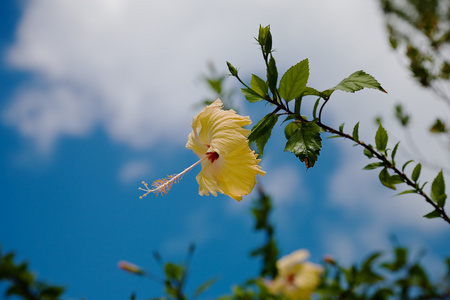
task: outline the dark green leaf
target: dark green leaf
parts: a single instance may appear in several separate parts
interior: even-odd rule
[[[342,123],[339,127],[339,131],[342,132],[343,132],[344,127],[345,123]]]
[[[306,87],[307,82],[309,75],[309,70],[308,59],[306,59],[288,69],[282,77],[280,81],[279,90],[280,96],[287,101],[292,100],[300,96],[303,91]]]
[[[42,299],[58,299],[59,296],[64,292],[64,288],[60,287],[53,286],[49,286],[41,290],[40,295]]]
[[[302,124],[301,122],[292,122],[287,125],[286,126],[284,130],[285,136],[288,141],[289,139],[297,129],[301,128]]]
[[[445,183],[442,170],[441,170],[436,177],[433,182],[431,188],[431,193],[430,195],[433,201],[434,200],[438,205],[438,206],[442,208],[445,204],[445,201],[447,196],[445,193]]]
[[[414,182],[418,182],[417,181],[420,175],[421,171],[421,165],[422,164],[418,163],[415,168],[414,168],[412,173],[411,178]]]
[[[299,128],[292,133],[287,142],[284,151],[288,151],[292,152],[303,162],[307,168],[313,167],[319,156],[321,147],[322,147],[320,133],[320,127],[316,123],[312,122],[306,123],[300,123]]]
[[[300,115],[301,113],[301,107],[302,101],[302,97],[299,97],[295,99],[295,109],[294,111],[296,115]]]
[[[388,138],[387,132],[386,131],[381,124],[380,124],[375,137],[376,149],[379,151],[385,151],[387,146]]]
[[[377,89],[381,91],[387,93],[381,86],[375,78],[368,74],[363,71],[357,71],[345,79],[341,81],[338,85],[333,88],[333,90],[339,89],[340,90],[353,93],[362,89],[365,88]]]
[[[354,126],[353,131],[353,135],[352,133],[353,138],[355,141],[359,141],[359,132],[358,134],[359,128],[359,122]]]
[[[430,129],[430,132],[435,133],[444,133],[448,131],[447,127],[446,129],[446,124],[439,119],[436,119],[435,123],[434,123]]]
[[[424,217],[430,219],[434,218],[438,218],[442,216],[441,215],[439,211],[435,210],[423,216]]]
[[[271,132],[278,119],[278,115],[273,113],[269,113],[264,117],[252,128],[251,132],[248,137],[249,141],[255,141],[257,145],[258,149],[260,155],[263,155],[264,147],[271,135]]]
[[[184,271],[182,267],[178,265],[176,265],[172,263],[166,263],[165,267],[164,268],[165,273],[168,278],[168,279],[172,279],[181,280],[183,276]]]
[[[278,77],[278,73],[275,60],[271,54],[270,57],[267,69],[267,81],[272,94],[276,95],[276,88]]]
[[[321,100],[320,96],[316,101],[314,105],[313,112],[313,118],[315,119],[317,118],[317,114],[316,114],[318,106],[320,102],[320,98]]]
[[[252,78],[250,84],[251,85],[251,89],[254,91],[259,95],[263,96],[267,95],[268,91],[268,87],[265,81],[260,78],[256,75],[252,74]]]

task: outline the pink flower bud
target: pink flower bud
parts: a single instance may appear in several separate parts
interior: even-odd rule
[[[127,272],[128,272],[139,275],[143,275],[145,272],[138,266],[129,262],[123,260],[118,262],[118,268]]]

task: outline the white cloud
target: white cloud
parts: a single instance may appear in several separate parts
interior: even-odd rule
[[[285,201],[291,202],[298,199],[295,195],[300,192],[302,196],[300,200],[308,199],[308,190],[304,186],[301,179],[300,172],[299,164],[288,165],[286,164],[284,165],[278,166],[270,168],[266,174],[261,181],[263,182],[266,192],[274,198],[274,202],[279,205]]]
[[[134,182],[138,182],[144,178],[144,176],[148,174],[150,169],[151,169],[149,163],[145,161],[131,161],[124,164],[119,172],[118,176],[120,181],[125,183]]]
[[[7,57],[12,66],[33,73],[47,88],[40,91],[32,116],[24,105],[23,94],[30,96],[35,92],[34,84],[22,87],[25,91],[12,99],[3,117],[24,136],[33,139],[42,148],[49,150],[58,138],[67,134],[86,134],[95,126],[100,126],[114,139],[137,148],[149,147],[159,140],[183,143],[192,117],[192,104],[200,100],[204,89],[193,83],[204,70],[206,61],[211,60],[224,70],[226,60],[231,61],[246,74],[263,69],[254,40],[259,24],[271,24],[280,68],[286,68],[307,56],[311,58],[312,80],[333,84],[358,68],[383,64],[377,57],[386,54],[378,40],[382,35],[380,19],[368,17],[361,11],[374,11],[374,3],[350,0],[337,3],[330,1],[300,2],[286,1],[275,6],[269,1],[230,1],[213,3],[204,0],[190,1],[84,1],[69,2],[36,0],[24,4],[25,10],[16,34],[16,40]],[[60,89],[77,96],[71,98],[55,96]],[[58,101],[63,102],[66,109],[61,109]],[[37,130],[28,130],[24,127],[35,127]]]
[[[7,124],[16,126],[18,131],[24,136],[35,140],[37,147],[41,150],[47,151],[51,149],[54,143],[57,138],[64,135],[75,136],[80,136],[88,133],[95,123],[95,102],[91,101],[88,95],[84,95],[73,90],[64,85],[51,87],[52,88],[35,86],[19,92],[12,107],[7,112],[3,114],[4,120]]]

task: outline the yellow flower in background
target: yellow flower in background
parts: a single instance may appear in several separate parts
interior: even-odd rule
[[[277,261],[278,276],[267,284],[270,291],[274,294],[281,294],[290,299],[309,299],[317,287],[320,283],[320,276],[323,270],[321,266],[312,263],[305,260],[309,257],[309,251],[301,249],[283,257]]]
[[[239,202],[244,195],[249,194],[255,186],[257,173],[262,176],[266,173],[260,169],[258,156],[249,147],[247,137],[250,131],[242,127],[251,124],[250,118],[238,115],[234,110],[222,110],[224,104],[219,99],[202,110],[193,120],[192,127],[193,131],[189,135],[186,147],[193,150],[200,160],[179,174],[155,181],[152,185],[153,189],[148,188],[147,184],[143,182],[145,188],[139,188],[146,192],[143,196],[152,193],[166,194],[171,187],[189,170],[201,163],[202,169],[196,178],[199,185],[199,194],[217,196],[217,192],[227,195]]]

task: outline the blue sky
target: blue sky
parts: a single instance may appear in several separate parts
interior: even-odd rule
[[[151,253],[156,250],[167,260],[182,261],[191,242],[197,243],[188,284],[191,290],[207,279],[217,276],[221,279],[204,296],[213,297],[229,292],[231,286],[257,274],[260,263],[247,255],[263,238],[252,231],[253,221],[249,211],[253,195],[247,196],[239,203],[226,196],[200,197],[195,179],[200,167],[191,171],[164,197],[149,196],[141,200],[138,188],[142,180],[151,181],[182,170],[196,161],[197,157],[184,147],[193,117],[200,109],[194,105],[211,94],[199,79],[207,70],[207,63],[212,62],[221,73],[226,71],[225,61],[231,61],[248,81],[250,73],[264,74],[263,64],[253,39],[260,24],[271,24],[279,70],[285,70],[308,56],[310,63],[310,85],[318,89],[330,88],[354,71],[362,69],[375,76],[390,94],[364,90],[356,94],[336,93],[325,112],[326,121],[335,128],[345,121],[349,129],[360,120],[361,137],[370,142],[375,132],[374,116],[386,113],[385,124],[392,136],[401,140],[405,135],[391,119],[394,103],[403,102],[420,122],[412,124],[422,151],[442,165],[449,165],[435,140],[430,140],[423,127],[438,115],[448,116],[448,108],[437,102],[423,102],[430,94],[417,88],[405,69],[400,57],[391,52],[387,43],[382,18],[374,1],[345,0],[337,4],[333,1],[278,1],[276,7],[269,1],[230,1],[220,4],[204,0],[151,2],[98,0],[69,2],[36,0],[1,2],[0,48],[2,60],[0,75],[0,136],[3,144],[0,150],[0,242],[5,251],[16,251],[19,259],[27,259],[40,278],[68,287],[66,299],[125,299],[135,290],[139,299],[160,295],[161,287],[156,283],[129,275],[117,269],[118,260],[131,261],[158,275],[162,273]],[[313,262],[320,262],[326,253],[349,264],[376,250],[389,249],[391,235],[416,250],[425,249],[430,270],[439,272],[439,264],[450,252],[447,224],[438,220],[426,220],[420,217],[431,210],[420,198],[411,196],[395,197],[378,182],[376,172],[360,171],[368,162],[359,149],[343,140],[324,140],[324,148],[315,167],[307,171],[293,155],[285,153],[282,126],[277,126],[266,148],[261,167],[268,173],[258,180],[273,197],[276,209],[273,216],[282,255],[300,248],[309,249]],[[254,123],[268,111],[264,104],[249,105],[238,95],[237,102],[241,114],[250,115]],[[412,158],[406,150],[398,155],[405,161]],[[230,78],[226,86],[237,89],[238,84]],[[430,181],[436,170],[424,170]]]

